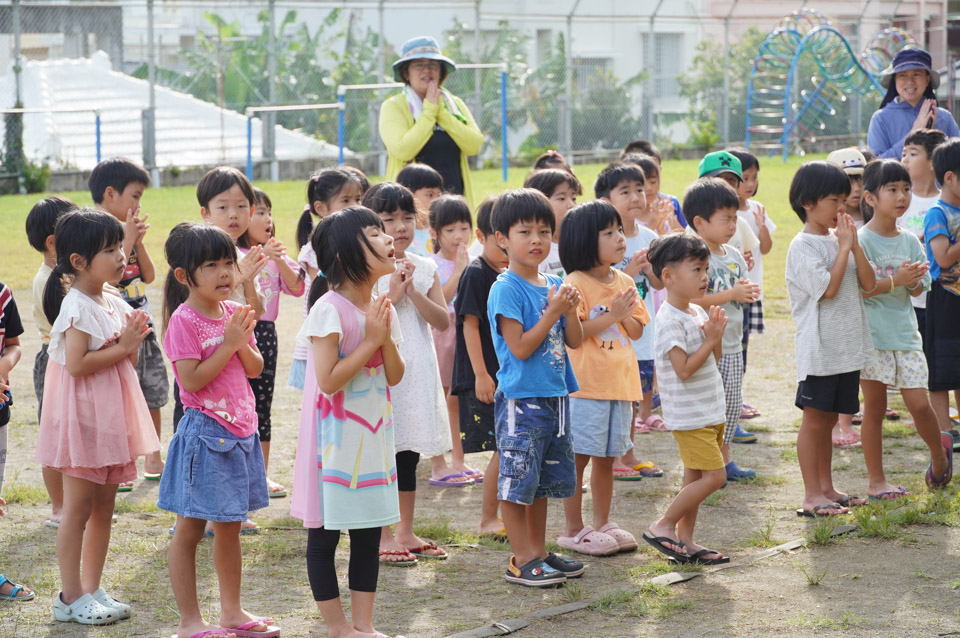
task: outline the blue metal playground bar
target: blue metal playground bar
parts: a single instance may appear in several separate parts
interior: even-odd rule
[[[508,109],[507,86],[507,65],[503,63],[481,63],[477,64],[457,64],[457,70],[482,69],[500,69],[501,142],[502,168],[502,178],[505,183],[508,179]],[[354,90],[369,90],[403,88],[404,84],[400,83],[383,83],[379,84],[338,85],[337,96],[339,108],[338,119],[338,162],[343,165],[345,142],[345,99],[347,91]]]
[[[98,164],[102,159],[101,142],[101,117],[100,110],[96,109],[48,108],[10,108],[8,109],[0,109],[0,114],[34,114],[57,113],[93,113],[95,121],[95,142],[96,160]]]
[[[320,103],[319,104],[291,105],[249,107],[245,109],[245,114],[247,118],[246,135],[247,135],[246,156],[246,175],[248,179],[252,181],[253,177],[252,144],[252,126],[254,114],[268,112],[283,112],[313,110],[341,109],[341,120],[343,106],[339,103]],[[342,146],[340,161],[342,162]]]

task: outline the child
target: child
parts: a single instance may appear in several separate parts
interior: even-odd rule
[[[686,228],[687,222],[682,213],[680,202],[675,196],[659,193],[659,187],[661,182],[662,166],[662,155],[658,148],[651,142],[644,140],[637,140],[628,143],[621,152],[620,161],[630,161],[627,156],[636,155],[647,156],[655,162],[656,170],[650,170],[645,183],[647,195],[647,207],[657,211],[658,215],[670,220],[675,233],[677,224],[681,229]],[[643,169],[646,175],[649,167]],[[672,212],[672,218],[668,217]]]
[[[57,537],[57,554],[63,588],[52,604],[56,621],[102,625],[130,617],[130,607],[111,598],[99,585],[108,548],[118,484],[136,479],[136,458],[159,452],[160,445],[134,368],[141,345],[151,331],[149,315],[141,309],[132,310],[120,296],[103,292],[105,284],[121,281],[128,263],[122,247],[125,237],[124,226],[110,214],[86,209],[62,217],[55,227],[56,264],[43,292],[44,315],[52,325],[44,387],[45,406],[40,421],[36,457],[38,463],[61,472],[64,492],[62,515]],[[64,277],[73,278],[65,295]]]
[[[539,191],[547,197],[554,212],[556,228],[547,258],[541,263],[540,272],[552,274],[562,279],[565,275],[560,258],[558,240],[564,214],[576,205],[577,197],[582,195],[582,187],[578,179],[570,172],[554,168],[548,168],[532,172],[524,182],[524,188],[531,188]]]
[[[681,225],[677,220],[677,211],[681,211],[679,202],[674,206],[674,198],[667,196],[662,197],[659,193],[659,164],[650,156],[635,154],[628,154],[622,158],[621,162],[639,167],[645,176],[643,188],[645,203],[638,217],[639,222],[645,227],[661,235],[673,232],[681,232],[686,226],[686,221]]]
[[[112,215],[124,225],[123,250],[129,261],[117,287],[124,300],[134,309],[142,309],[150,320],[150,310],[145,287],[155,279],[155,267],[143,241],[145,233],[150,226],[145,222],[149,216],[140,217],[142,195],[150,183],[149,173],[128,159],[118,157],[101,161],[91,172],[88,183],[92,198],[98,208]],[[161,429],[160,410],[168,401],[170,389],[166,367],[155,331],[151,331],[143,342],[137,361],[137,373],[143,395],[146,399],[152,421],[158,437]],[[155,455],[148,456],[144,462],[144,477],[148,480],[159,480],[164,466],[159,450]],[[133,485],[132,481],[121,485],[119,491],[130,491]]]
[[[482,253],[470,263],[461,276],[455,300],[456,336],[453,371],[450,392],[458,397],[459,421],[464,453],[492,451],[492,455],[483,476],[497,476],[499,460],[496,443],[493,399],[496,391],[496,378],[499,366],[493,344],[487,310],[487,302],[490,288],[509,263],[507,256],[497,244],[491,220],[495,199],[488,199],[479,206],[477,212],[476,243],[482,247]],[[483,482],[479,533],[503,538],[504,532],[502,524],[498,517],[497,482],[491,479]]]
[[[910,198],[910,176],[906,168],[893,158],[868,163],[864,173],[864,205],[872,208],[870,219],[858,233],[859,242],[876,275],[877,283],[875,289],[863,292],[867,316],[876,352],[862,372],[860,382],[864,398],[863,453],[869,476],[867,495],[875,499],[901,498],[907,494],[902,487],[897,488],[888,483],[883,471],[882,446],[882,421],[887,402],[887,386],[898,388],[915,422],[917,431],[930,450],[931,462],[926,473],[926,483],[930,488],[947,485],[952,477],[952,438],[945,432],[941,434],[936,416],[929,402],[926,390],[929,374],[922,352],[922,343],[909,297],[919,295],[931,284],[923,248],[915,236],[897,226],[898,217],[907,209]]]
[[[158,507],[178,515],[168,557],[171,585],[180,615],[176,634],[182,638],[209,631],[225,636],[232,631],[241,635],[278,636],[280,632],[271,619],[255,617],[243,609],[240,602],[241,576],[240,528],[249,511],[267,507],[269,500],[261,449],[258,443],[255,398],[247,380],[260,375],[264,364],[255,342],[256,315],[252,307],[229,301],[238,276],[237,253],[232,237],[213,225],[182,222],[172,229],[164,246],[169,268],[164,290],[164,348],[173,366],[180,397],[186,410],[169,445],[166,470],[160,484]],[[205,623],[200,609],[196,587],[196,551],[209,520],[215,533],[214,555],[221,596],[219,625]]]
[[[829,162],[815,161],[802,164],[793,178],[789,193],[791,206],[805,226],[789,245],[785,273],[792,315],[796,325],[795,349],[799,383],[795,404],[804,411],[796,445],[805,494],[798,516],[833,516],[848,513],[848,507],[863,504],[866,500],[839,492],[833,485],[831,432],[839,413],[853,414],[857,410],[859,376],[874,351],[860,290],[873,291],[876,285],[874,272],[857,240],[856,228],[851,217],[845,213],[845,200],[850,191],[850,180],[838,166]]]
[[[12,397],[10,379],[10,374],[21,357],[19,338],[24,331],[17,307],[11,290],[0,282],[0,489],[2,489],[7,453],[8,427]],[[0,574],[0,600],[20,602],[33,599],[36,594],[26,587],[9,580]],[[5,501],[0,497],[0,506],[5,505]],[[4,511],[0,507],[0,516],[5,516]]]
[[[443,179],[440,173],[429,165],[418,163],[411,163],[404,167],[397,175],[396,182],[412,192],[417,210],[417,217],[415,234],[407,251],[422,257],[427,257],[433,254],[434,250],[430,236],[429,212],[432,202],[440,196],[443,191]]]
[[[331,287],[312,308],[299,336],[310,341],[320,399],[310,409],[314,432],[300,435],[296,465],[310,468],[295,485],[294,495],[303,494],[310,503],[310,519],[303,519],[308,531],[306,556],[308,575],[314,598],[331,636],[382,636],[373,627],[373,608],[379,568],[377,557],[381,526],[400,521],[390,386],[395,386],[404,375],[404,363],[396,345],[402,341],[397,316],[387,295],[372,297],[377,280],[394,272],[395,250],[379,218],[365,207],[352,207],[324,216],[311,239],[319,266]],[[350,531],[349,587],[351,591],[351,620],[346,619],[340,599],[334,560],[342,529]]]
[[[563,155],[557,151],[552,149],[546,151],[536,158],[533,167],[533,171],[539,171],[545,169],[559,169],[572,174],[573,170]]]
[[[317,256],[313,251],[310,239],[313,228],[312,215],[321,218],[345,207],[360,205],[364,193],[363,182],[357,174],[339,167],[329,167],[319,171],[310,177],[307,186],[308,206],[299,219],[296,235],[299,254],[297,258],[298,264],[305,273],[305,288],[309,291],[318,271]],[[303,391],[308,351],[306,346],[296,343],[288,381],[290,387]],[[304,319],[309,314],[309,293],[305,298],[303,313]]]
[[[747,272],[747,279],[760,286],[759,295],[755,301],[746,305],[744,312],[743,348],[744,372],[746,371],[749,336],[752,333],[762,334],[764,330],[764,319],[762,303],[763,295],[763,256],[769,253],[772,248],[772,234],[776,229],[776,225],[767,214],[763,205],[750,198],[755,196],[758,190],[759,161],[753,154],[742,148],[732,148],[727,151],[741,162],[741,172],[742,180],[736,190],[740,201],[738,216],[749,225],[750,229],[759,240],[759,245],[751,251],[752,265]],[[760,416],[760,412],[746,402],[741,409],[741,419],[748,419]]]
[[[61,216],[78,208],[76,204],[69,200],[59,196],[52,196],[37,202],[28,214],[26,221],[26,232],[30,245],[43,255],[43,261],[33,281],[32,291],[33,299],[33,318],[41,337],[41,346],[35,358],[33,370],[33,382],[38,405],[38,423],[42,415],[43,384],[47,365],[51,325],[47,320],[43,312],[43,293],[45,285],[56,263],[56,254],[54,234],[55,224]],[[45,527],[57,528],[60,522],[63,498],[63,484],[61,474],[52,468],[42,467],[42,475],[44,483],[51,501],[51,515],[44,523]]]
[[[634,405],[631,422],[640,424],[640,433],[652,430],[662,431],[666,429],[660,417],[652,414],[652,402],[654,375],[652,348],[654,330],[653,321],[653,290],[662,290],[662,284],[653,275],[646,257],[647,248],[657,234],[639,221],[646,207],[646,198],[644,190],[645,176],[642,170],[636,165],[624,162],[614,162],[600,172],[594,186],[596,197],[612,204],[624,222],[624,233],[627,249],[623,258],[617,267],[633,278],[639,297],[650,317],[641,337],[632,341],[640,373],[642,396]],[[663,471],[651,461],[640,461],[631,447],[613,468],[615,480],[638,480],[644,477],[662,477]],[[629,435],[633,441],[633,427]]]
[[[437,477],[452,475],[457,486],[483,480],[483,473],[466,465],[461,440],[457,397],[449,393],[452,377],[453,361],[456,337],[456,319],[454,311],[454,302],[460,277],[470,261],[467,246],[471,240],[473,218],[465,197],[457,195],[444,195],[430,203],[430,232],[434,253],[433,257],[442,287],[443,296],[447,303],[449,321],[445,329],[432,328],[441,380],[446,397],[450,430],[452,439],[451,463],[448,468],[442,455],[432,458],[433,485],[438,484]],[[440,479],[439,485],[447,485],[451,481]]]
[[[570,498],[578,487],[569,424],[568,394],[579,389],[564,346],[575,348],[582,343],[582,328],[578,317],[579,293],[551,274],[541,274],[538,269],[547,254],[555,225],[555,216],[545,195],[530,188],[501,193],[494,207],[492,224],[499,244],[510,260],[509,269],[499,276],[490,289],[487,312],[499,365],[494,403],[497,448],[500,453],[498,493],[505,530],[514,554],[505,573],[506,581],[533,587],[554,587],[583,574],[583,564],[546,551],[545,540],[547,498]]]
[[[718,178],[703,178],[688,188],[684,197],[683,210],[690,225],[704,241],[710,251],[709,260],[708,287],[705,295],[694,298],[693,302],[706,310],[714,306],[722,308],[727,319],[722,341],[718,365],[725,393],[725,428],[721,448],[728,482],[756,478],[755,470],[740,467],[731,459],[730,445],[738,428],[742,407],[742,384],[743,370],[742,337],[745,305],[756,300],[760,287],[746,278],[748,268],[741,254],[728,243],[736,231],[739,201],[737,194],[728,184]]]
[[[246,232],[237,241],[241,254],[247,254],[252,246],[261,246],[268,261],[257,277],[257,282],[264,295],[264,311],[257,323],[254,333],[258,347],[264,360],[264,369],[260,376],[250,380],[256,402],[258,429],[269,491],[271,498],[286,496],[286,491],[283,486],[269,478],[269,455],[271,436],[271,409],[275,384],[278,340],[275,324],[278,315],[281,292],[296,297],[304,294],[304,282],[296,262],[288,257],[284,245],[276,239],[272,216],[272,201],[260,188],[253,188],[254,202],[253,214]]]
[[[935,129],[921,129],[908,134],[904,141],[902,156],[902,163],[910,175],[911,181],[911,196],[909,206],[904,214],[896,220],[898,227],[908,230],[924,242],[923,232],[924,217],[927,210],[935,204],[941,193],[935,178],[932,159],[935,148],[947,139],[943,132]],[[915,312],[922,341],[925,341],[925,315],[927,291],[923,291],[915,295],[911,294],[909,298]]]
[[[451,448],[450,424],[431,328],[447,329],[449,317],[435,261],[406,252],[414,233],[417,213],[412,195],[407,188],[392,182],[383,182],[364,194],[364,205],[380,217],[386,234],[392,237],[397,269],[380,278],[375,289],[378,295],[389,298],[405,339],[398,348],[406,363],[403,379],[391,391],[396,453],[397,480],[400,502],[400,517],[395,536],[388,525],[383,527],[380,545],[381,560],[392,565],[416,563],[417,557],[445,559],[447,555],[443,549],[416,536],[413,530],[416,493],[416,469],[421,454],[441,460],[442,466],[435,468],[431,484],[460,486],[448,476],[454,472],[444,468],[443,454]]]
[[[708,312],[690,301],[703,295],[708,283],[710,250],[700,238],[686,234],[674,234],[661,237],[652,243],[648,255],[654,273],[664,284],[669,294],[658,315],[655,339],[655,353],[664,415],[674,436],[684,467],[683,485],[661,518],[654,522],[643,535],[645,541],[659,551],[682,563],[691,562],[711,565],[729,562],[729,557],[694,542],[693,535],[700,504],[711,494],[724,486],[724,461],[720,450],[724,426],[724,390],[716,363],[721,351],[727,320],[723,308],[711,307]]]
[[[649,318],[632,279],[612,266],[622,260],[626,250],[620,215],[609,202],[593,201],[579,206],[568,212],[560,237],[561,256],[568,275],[564,282],[579,292],[580,301],[576,310],[581,323],[584,340],[580,347],[569,351],[569,358],[580,387],[570,398],[570,417],[578,485],[588,464],[592,461],[591,486],[593,497],[593,526],[585,525],[582,512],[582,492],[578,490],[564,502],[565,530],[557,542],[560,547],[591,555],[605,555],[637,549],[636,539],[609,519],[612,498],[614,461],[633,447],[630,438],[633,420],[632,403],[642,397],[639,371],[636,366],[631,341],[641,337]]]
[[[960,244],[957,240],[960,216],[960,140],[951,139],[936,148],[932,157],[936,177],[941,186],[940,199],[927,211],[924,221],[924,239],[933,282],[927,300],[925,352],[930,373],[929,386],[931,404],[937,414],[940,430],[950,432],[955,450],[960,444],[960,433],[951,428],[949,413],[949,391],[960,389],[960,357],[949,344],[955,344],[960,337],[960,285],[956,284],[960,276]]]

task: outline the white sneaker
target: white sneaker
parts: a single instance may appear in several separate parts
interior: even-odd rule
[[[75,622],[90,625],[105,625],[114,623],[120,618],[116,610],[106,607],[99,602],[90,594],[85,594],[69,605],[65,604],[61,597],[62,592],[58,592],[53,604],[53,613],[55,620],[62,622]]]
[[[101,588],[92,593],[93,598],[103,606],[115,610],[119,615],[119,619],[128,619],[131,615],[131,607],[114,599],[106,593],[104,589]]]

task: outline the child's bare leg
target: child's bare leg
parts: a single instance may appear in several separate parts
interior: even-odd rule
[[[937,417],[939,428],[942,431],[948,431],[953,429],[949,416],[949,391],[931,391],[929,394],[929,399],[932,407]]]
[[[635,434],[633,425],[639,417],[642,422],[652,415],[652,391],[644,393],[642,398],[634,408],[631,422],[630,433],[631,443],[635,442]],[[619,464],[623,466],[631,469],[642,462],[636,455],[636,446],[634,446],[619,458]]]
[[[546,558],[548,554],[545,545],[546,522],[547,516],[547,498],[535,498],[533,504],[527,508],[527,529],[530,545],[537,557],[542,558]],[[526,563],[519,563],[517,567]]]
[[[937,418],[927,396],[927,392],[921,388],[912,388],[908,389],[901,389],[901,395],[907,408],[914,419],[917,432],[930,449],[933,476],[940,477],[946,471],[948,462],[946,452],[941,441]]]
[[[853,414],[839,414],[836,423],[833,428],[832,437],[841,438],[847,438],[857,433],[853,425]]]
[[[723,460],[724,466],[728,465],[731,461],[730,454],[730,444],[722,444],[720,447],[721,453]]]
[[[701,500],[681,518],[677,521],[677,532],[679,540],[684,543],[684,553],[692,554],[705,548],[694,542],[693,536],[700,505],[704,499],[712,493],[721,488],[726,478],[725,468],[715,470],[691,470],[690,486],[696,486],[697,494],[702,494]],[[684,484],[686,490],[688,477],[685,469]],[[694,479],[694,473],[699,473],[699,477]]]
[[[50,520],[57,522],[61,520],[63,504],[63,478],[60,472],[52,468],[43,466],[42,469],[42,475],[45,487],[51,500],[51,515]]]
[[[882,432],[882,424],[887,404],[886,384],[876,381],[860,379],[864,398],[863,407],[864,415],[861,429],[863,454],[868,473],[867,496],[875,496],[879,493],[896,489],[886,481],[883,469]]]
[[[164,466],[160,450],[147,456],[144,462],[144,472],[152,474],[159,474],[163,472]],[[150,413],[158,438],[161,436],[161,413],[160,409],[151,409]]]
[[[482,486],[480,532],[498,533],[504,528],[498,516],[499,504],[497,497],[497,478],[499,471],[499,454],[494,451],[485,471],[485,480]]]
[[[678,526],[681,521],[692,515],[690,527],[690,533],[692,537],[692,526],[696,520],[696,513],[700,505],[706,497],[721,487],[725,478],[725,473],[724,469],[705,472],[700,470],[685,468],[684,473],[683,486],[662,516],[649,527],[649,531],[655,536],[673,538],[678,536]],[[687,553],[685,549],[677,545],[672,547],[667,547],[680,553]]]
[[[351,608],[351,622],[355,630],[369,634],[375,634],[372,621],[375,598],[375,592],[368,592],[351,590],[351,596],[350,600]]]
[[[440,480],[450,475],[460,471],[454,470],[452,466],[448,464],[444,455],[440,454],[431,458],[431,478],[435,480]],[[457,483],[470,481],[472,477],[462,476],[446,479],[450,483]]]
[[[613,465],[616,457],[588,457],[592,462],[591,480],[593,515],[593,527],[598,530],[609,522],[613,490]],[[578,476],[578,481],[583,479]],[[575,489],[575,494],[580,495]]]
[[[57,533],[57,555],[61,580],[61,598],[64,603],[71,604],[85,593],[81,579],[81,559],[85,527],[88,523],[93,506],[94,495],[98,486],[92,482],[68,475],[63,475],[64,493],[64,504],[60,526]]]
[[[188,636],[217,628],[204,622],[199,606],[196,579],[196,549],[203,536],[206,520],[178,516],[168,554],[168,566],[171,582],[171,586],[180,616],[177,631],[178,636]]]
[[[452,443],[451,456],[451,465],[456,472],[476,471],[466,465],[462,444],[462,437],[459,422],[459,403],[458,396],[449,394],[449,388],[444,388],[446,399]]]
[[[328,631],[329,638],[361,638],[370,637],[369,633],[363,632],[354,628],[352,622],[347,620],[342,607],[341,599],[339,597],[324,601],[315,601],[320,612]]]
[[[260,443],[262,454],[264,461],[264,465],[265,471],[268,475],[269,460],[270,448],[270,441],[265,441],[261,440]]]
[[[82,575],[81,580],[84,593],[91,593],[99,589],[106,557],[109,546],[114,509],[117,484],[97,485],[93,491],[92,506],[83,536],[82,563]]]
[[[803,509],[809,510],[818,505],[833,502],[823,492],[821,481],[823,472],[821,466],[826,455],[826,471],[829,476],[832,445],[830,438],[831,430],[837,419],[837,412],[827,412],[804,406],[801,424],[797,439],[797,452],[804,488]],[[829,447],[825,456],[822,448],[825,439]],[[838,513],[838,510],[821,510],[823,514]]]
[[[574,537],[585,527],[582,512],[582,490],[575,489],[571,497],[563,499],[563,505],[565,520],[564,536],[569,537]],[[587,465],[590,461],[592,457],[581,454],[575,454],[576,481],[576,485],[582,485],[584,472]],[[596,465],[595,463],[592,475],[596,473]],[[593,499],[597,499],[596,494]]]
[[[213,559],[218,578],[221,610],[220,627],[235,627],[258,618],[243,609],[240,599],[242,572],[242,561],[240,539],[241,521],[213,522],[214,536]],[[249,629],[251,631],[266,631],[268,625],[261,623]],[[272,623],[272,618],[266,620]]]
[[[516,566],[520,567],[539,557],[538,549],[531,544],[527,520],[527,511],[531,506],[500,500],[500,507],[504,524],[514,557]]]

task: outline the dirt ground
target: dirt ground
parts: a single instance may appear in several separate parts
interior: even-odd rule
[[[843,520],[871,530],[700,577],[668,588],[644,584],[651,577],[673,569],[648,549],[611,558],[588,559],[586,576],[558,590],[539,591],[510,586],[500,577],[509,557],[508,546],[475,537],[481,489],[438,489],[427,485],[427,463],[421,464],[417,531],[445,543],[452,557],[446,562],[424,562],[413,568],[381,568],[376,613],[377,628],[386,633],[422,637],[444,636],[578,600],[593,601],[586,610],[531,623],[518,636],[780,636],[784,635],[907,636],[951,635],[960,628],[956,589],[960,588],[960,509],[955,486],[934,499],[921,482],[928,460],[925,447],[913,431],[895,423],[887,428],[885,463],[891,482],[905,484],[917,497],[900,510],[879,510]],[[59,587],[54,530],[42,526],[50,511],[34,456],[37,425],[30,370],[39,341],[30,321],[29,291],[15,293],[27,326],[23,359],[14,373],[15,406],[9,432],[9,455],[3,495],[11,503],[0,523],[0,572],[37,590],[37,600],[0,604],[0,636],[170,636],[177,623],[177,611],[168,584],[166,553],[173,516],[155,508],[157,483],[138,481],[134,491],[118,498],[119,515],[104,576],[105,589],[134,606],[134,618],[111,627],[89,628],[52,622],[51,602]],[[782,316],[767,318],[767,333],[752,340],[744,399],[762,409],[764,415],[747,423],[761,437],[759,444],[734,446],[734,460],[758,470],[762,478],[747,484],[733,484],[710,498],[700,513],[698,538],[741,561],[776,544],[802,537],[818,540],[833,526],[796,517],[802,491],[794,444],[801,413],[792,406],[795,389],[792,322]],[[280,498],[252,517],[266,529],[258,536],[244,537],[244,601],[249,610],[279,619],[284,636],[326,636],[310,594],[303,557],[306,535],[289,513],[289,498]],[[667,471],[665,478],[617,483],[612,518],[638,536],[667,505],[680,482],[681,466],[672,437],[662,432],[637,436],[639,456],[652,459]],[[295,334],[301,321],[299,300],[283,298],[279,326],[281,356],[275,401],[271,477],[287,486],[291,485],[301,395],[285,386]],[[860,451],[853,449],[834,455],[838,488],[862,494],[867,480]],[[217,619],[217,583],[210,556],[211,541],[201,543],[198,571],[201,605],[209,619]],[[558,502],[550,507],[547,537],[555,539],[562,529],[562,508]],[[171,437],[172,401],[164,410],[164,448]],[[346,591],[346,541],[339,564],[341,589]],[[153,310],[159,316],[158,286],[151,286]]]

